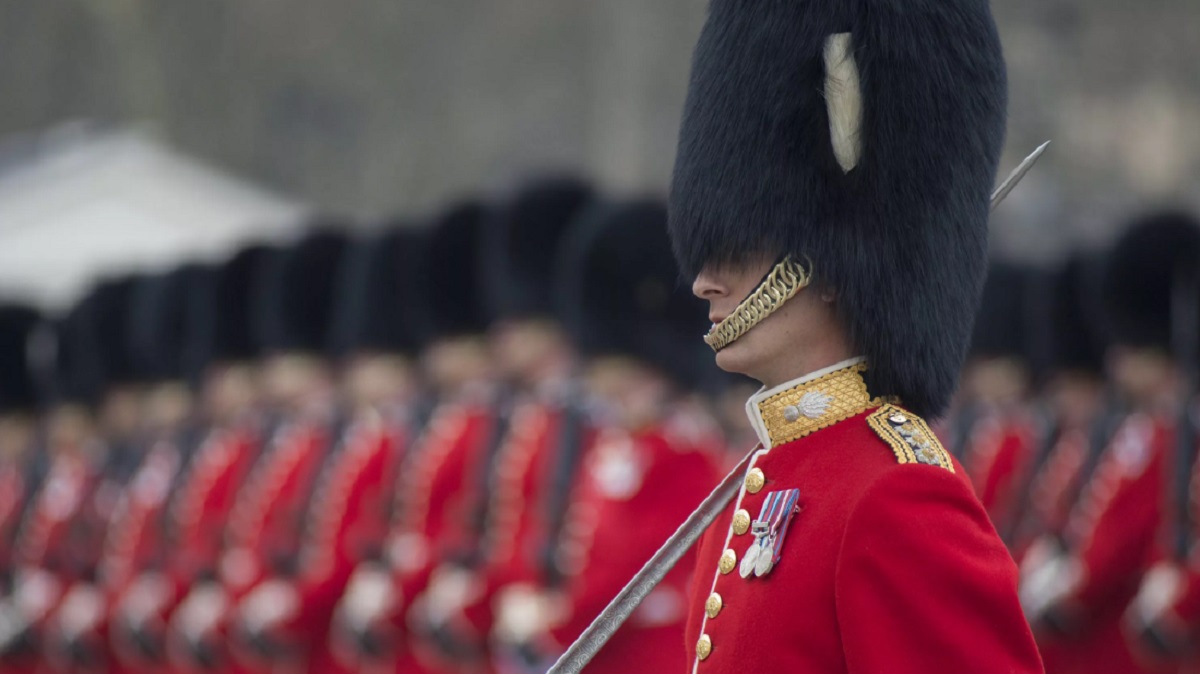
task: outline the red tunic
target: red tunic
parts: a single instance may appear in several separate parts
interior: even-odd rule
[[[1017,502],[1021,495],[1020,485],[1024,483],[1036,453],[1036,434],[1028,419],[995,415],[979,420],[974,428],[964,456],[963,462],[981,503],[999,531],[1009,531],[1014,517],[1019,510]]]
[[[690,672],[752,671],[802,673],[1042,672],[1041,662],[1017,598],[1016,568],[962,471],[921,420],[895,406],[872,407],[860,376],[853,367],[757,395],[751,405],[761,437],[777,446],[753,453],[741,493],[702,538],[689,606],[687,637]],[[798,511],[783,530],[785,520],[766,517],[763,532],[774,532],[779,561],[758,576],[751,565],[742,572],[764,504],[793,490],[799,489]]]
[[[561,649],[572,643],[718,482],[721,451],[714,434],[681,433],[676,424],[668,423],[631,433],[615,430],[602,431],[588,459],[581,485],[571,503],[565,534],[558,549],[559,565],[569,573],[564,590],[566,614],[549,635]],[[679,671],[688,663],[679,646],[684,634],[687,591],[695,561],[694,553],[685,556],[657,587],[589,665],[588,672],[617,671],[654,673]]]
[[[1081,574],[1061,602],[1060,609],[1076,623],[1072,634],[1058,638],[1046,637],[1048,648],[1052,649],[1051,672],[1075,672],[1116,673],[1167,671],[1138,660],[1123,629],[1123,616],[1147,568],[1162,556],[1159,534],[1164,518],[1165,463],[1169,458],[1174,437],[1170,425],[1143,414],[1133,414],[1121,424],[1080,498],[1066,529],[1066,543]]]

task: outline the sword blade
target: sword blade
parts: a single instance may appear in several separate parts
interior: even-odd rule
[[[751,454],[746,456],[688,518],[564,653],[546,674],[576,674],[583,669],[649,593],[665,576],[736,496],[741,486]]]
[[[1009,194],[1029,171],[1041,156],[1052,141],[1046,141],[1036,149],[1017,166],[993,193],[991,197],[991,209],[994,210]]]

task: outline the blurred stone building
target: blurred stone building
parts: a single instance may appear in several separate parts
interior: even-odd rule
[[[502,183],[544,165],[578,167],[616,190],[663,189],[669,175],[692,45],[704,18],[706,0],[39,0],[0,0],[0,137],[10,144],[69,119],[142,126],[179,149],[325,209],[374,218],[398,212],[420,212],[461,191]],[[1080,236],[1101,238],[1117,214],[1145,200],[1193,200],[1200,164],[1200,2],[1185,0],[993,0],[1010,60],[1012,125],[1005,171],[1045,138],[1056,141],[1044,164],[997,219],[997,241],[1016,252],[1052,250]]]

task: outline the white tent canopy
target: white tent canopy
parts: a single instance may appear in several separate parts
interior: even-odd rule
[[[62,308],[77,298],[99,276],[133,270],[163,269],[187,260],[216,260],[245,242],[275,240],[291,236],[307,210],[303,204],[266,192],[165,147],[140,134],[126,131],[104,132],[76,129],[58,131],[0,155],[0,182],[0,300],[21,299],[49,309]]]

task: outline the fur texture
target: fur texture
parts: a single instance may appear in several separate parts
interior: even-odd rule
[[[258,278],[256,319],[261,346],[268,352],[290,352],[321,356],[328,354],[331,345],[336,273],[349,242],[345,235],[332,229],[315,229],[290,247],[270,258]]]
[[[479,201],[466,201],[454,205],[436,217],[430,227],[428,242],[420,273],[421,291],[429,300],[428,322],[431,338],[481,334],[488,326],[490,319],[483,297],[484,277],[482,272],[484,207]]]
[[[690,289],[681,285],[666,229],[666,208],[664,203],[651,199],[595,205],[586,212],[560,248],[558,275],[559,300],[569,330],[586,355],[623,355],[660,368],[682,386],[696,386],[710,378],[713,366],[711,352],[700,340],[708,325],[704,304],[691,294]]]
[[[40,321],[39,314],[31,307],[13,304],[0,306],[0,415],[15,412],[31,412],[37,404],[35,372],[30,345],[31,338]]]
[[[714,0],[695,53],[671,193],[671,234],[682,269],[690,278],[707,264],[740,260],[754,254],[792,254],[811,261],[816,285],[837,289],[841,315],[856,348],[871,360],[870,384],[875,395],[897,395],[916,413],[932,417],[944,409],[953,391],[968,346],[986,262],[988,203],[1003,142],[1006,110],[1006,76],[998,35],[986,0],[759,0]],[[849,32],[862,91],[861,157],[852,172],[844,173],[835,154],[825,93],[825,47],[830,36]]]
[[[395,226],[379,234],[356,242],[345,258],[339,271],[336,316],[333,327],[334,352],[341,357],[361,352],[410,354],[416,351],[428,333],[427,302],[417,291],[420,284],[418,277],[424,244],[421,230],[411,227]]]
[[[591,188],[579,179],[565,176],[556,176],[530,182],[500,202],[487,219],[483,240],[485,273],[484,291],[492,313],[497,317],[546,317],[554,314],[552,283],[554,260],[550,252],[555,250],[568,230],[570,224],[593,197]]]
[[[1116,344],[1171,351],[1174,322],[1172,298],[1177,283],[1200,276],[1200,224],[1192,215],[1182,212],[1162,212],[1143,216],[1134,221],[1114,245],[1105,268],[1103,290],[1109,325]],[[1191,305],[1200,310],[1200,298],[1192,298]]]

